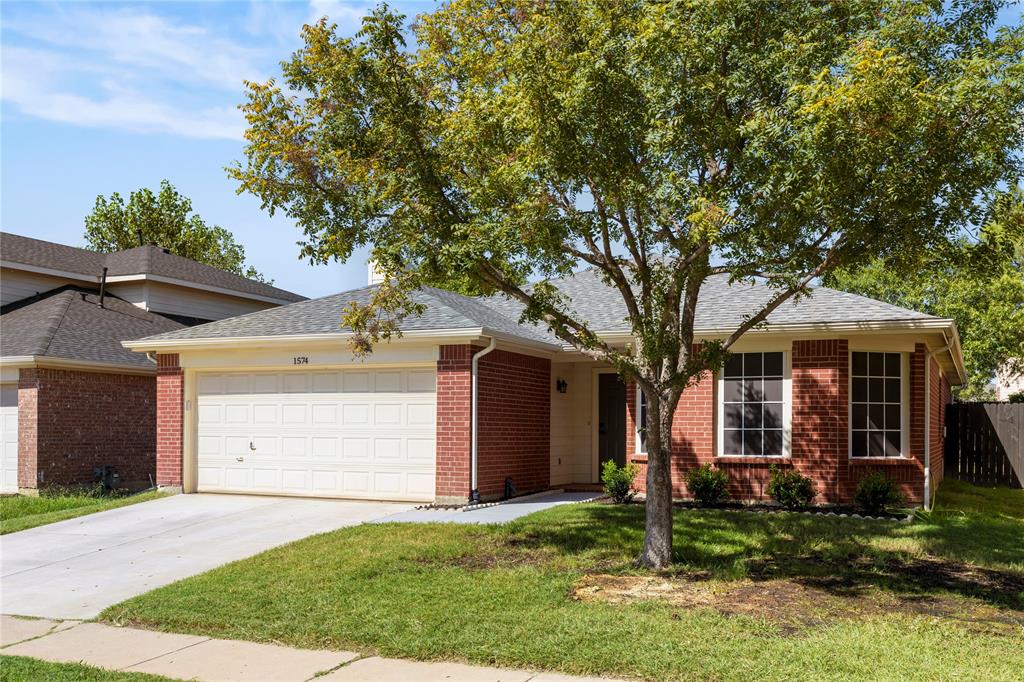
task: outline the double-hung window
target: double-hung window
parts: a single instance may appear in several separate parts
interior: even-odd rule
[[[724,456],[752,456],[779,457],[788,455],[788,423],[789,405],[787,383],[786,352],[777,351],[732,353],[721,374],[719,395],[720,433],[720,454]]]
[[[906,415],[904,354],[888,352],[851,352],[850,415],[850,456],[856,458],[874,457],[879,458],[901,458],[906,449]]]

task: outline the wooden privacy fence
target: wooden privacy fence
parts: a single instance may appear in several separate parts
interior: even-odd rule
[[[1024,487],[1024,403],[957,403],[946,406],[946,434],[944,460],[945,476],[978,485],[991,486]]]

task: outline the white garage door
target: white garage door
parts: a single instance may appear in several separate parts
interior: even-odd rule
[[[16,493],[18,489],[18,393],[17,384],[0,384],[0,493]]]
[[[331,371],[304,371],[198,374],[198,490],[203,491],[277,493],[393,500],[433,500],[435,475],[435,369],[369,369],[363,368]]]

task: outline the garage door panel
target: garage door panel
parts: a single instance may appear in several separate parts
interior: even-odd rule
[[[432,368],[409,370],[312,371],[247,373],[243,379],[226,374],[198,375],[199,486],[201,490],[326,495],[372,499],[433,499],[435,472],[435,380]],[[239,387],[249,387],[251,393],[238,394]]]

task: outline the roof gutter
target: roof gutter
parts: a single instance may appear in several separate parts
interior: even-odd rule
[[[253,348],[270,347],[300,343],[319,343],[323,344],[340,343],[350,340],[354,335],[349,332],[315,334],[259,336],[247,336],[183,339],[141,339],[121,342],[125,348],[138,352],[156,351],[167,352],[225,348],[237,349],[247,347]],[[483,327],[406,331],[389,342],[428,342],[441,343],[451,341],[466,342],[486,336],[514,345],[548,353],[557,353],[561,348],[557,345],[501,333]]]
[[[478,488],[478,368],[479,359],[496,349],[497,339],[492,336],[487,347],[474,354],[471,361],[471,487],[469,502],[475,504],[480,502],[480,496]]]

